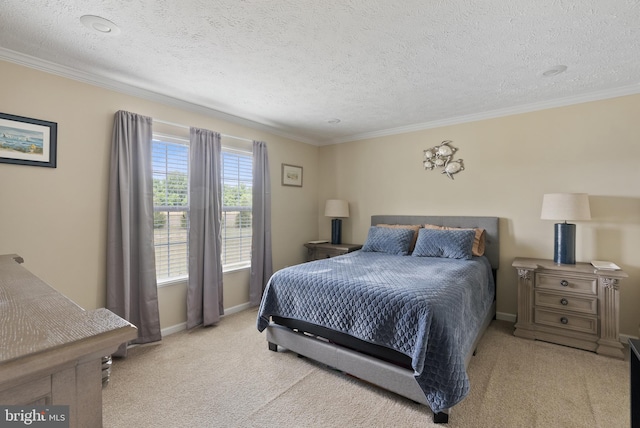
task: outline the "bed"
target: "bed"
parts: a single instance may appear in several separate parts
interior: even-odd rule
[[[466,369],[483,333],[495,315],[495,278],[499,263],[498,217],[390,216],[376,215],[371,217],[371,228],[362,250],[336,257],[286,268],[274,273],[267,286],[258,312],[257,326],[260,331],[266,330],[269,349],[276,352],[280,346],[430,407],[435,423],[447,423],[451,409],[467,395],[470,387]],[[484,250],[482,256],[476,256],[479,233],[483,231]],[[407,225],[429,226],[407,230]]]

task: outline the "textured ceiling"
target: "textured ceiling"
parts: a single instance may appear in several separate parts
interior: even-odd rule
[[[625,0],[438,0],[216,0],[3,0],[0,9],[0,58],[124,88],[136,88],[173,98],[205,111],[209,109],[255,122],[259,127],[315,144],[325,144],[528,110],[617,95],[640,92],[640,2]],[[116,35],[97,33],[80,24],[80,16],[98,15],[116,23],[122,31]],[[552,77],[543,77],[542,72],[562,63],[568,71]],[[332,118],[340,118],[340,124],[327,123]]]

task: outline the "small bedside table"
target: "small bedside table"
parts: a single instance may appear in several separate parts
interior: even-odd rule
[[[546,341],[582,349],[613,357],[624,359],[623,346],[619,340],[619,281],[629,275],[621,270],[598,270],[589,263],[577,263],[573,265],[556,264],[552,260],[525,258],[516,258],[512,265],[518,272],[518,312],[514,335],[525,338]]]
[[[307,261],[319,260],[349,253],[361,249],[363,245],[355,244],[338,244],[322,243],[318,244],[312,243],[306,243],[305,246],[308,250]]]

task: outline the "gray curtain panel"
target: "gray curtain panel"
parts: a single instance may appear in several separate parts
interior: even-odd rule
[[[131,343],[146,343],[161,340],[161,334],[158,307],[155,256],[153,238],[153,199],[151,141],[152,137],[152,118],[124,111],[118,111],[115,115],[112,140],[108,198],[107,263],[107,308],[138,327],[138,338]],[[123,344],[113,356],[126,356],[126,344]]]
[[[192,328],[200,325],[207,326],[217,323],[223,313],[223,282],[221,256],[221,217],[222,203],[221,180],[221,141],[219,133],[191,127],[190,132],[190,139],[189,228],[189,274],[187,296],[187,328]]]
[[[270,174],[267,147],[265,142],[253,141],[253,182],[252,205],[252,242],[251,269],[249,295],[251,306],[259,305],[266,285],[273,272],[272,261],[271,226],[271,205]]]

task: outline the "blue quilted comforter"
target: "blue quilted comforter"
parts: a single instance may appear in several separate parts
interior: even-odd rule
[[[471,260],[390,255],[382,253],[356,251],[342,256],[307,263],[283,269],[274,274],[267,285],[260,307],[257,322],[258,330],[264,331],[273,315],[305,321],[348,334],[365,341],[391,348],[410,357],[416,379],[434,412],[439,412],[456,404],[468,394],[469,382],[465,366],[465,356],[469,351],[494,298],[494,284],[490,265],[486,257],[475,257]]]

